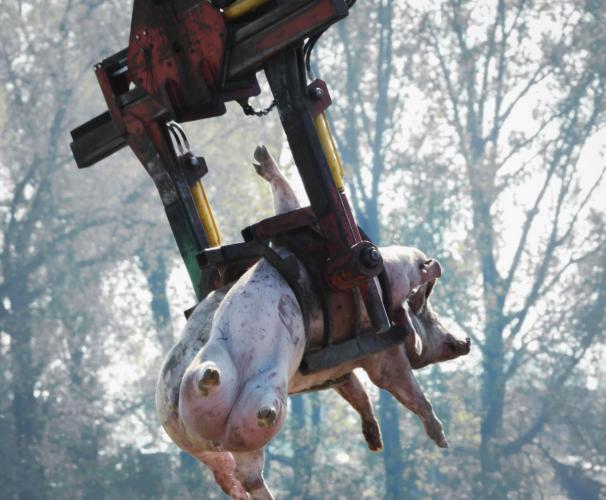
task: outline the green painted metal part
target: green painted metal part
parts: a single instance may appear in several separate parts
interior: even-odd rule
[[[199,247],[191,229],[187,223],[187,218],[184,214],[183,208],[180,203],[165,207],[167,217],[182,258],[184,262],[198,300],[203,298],[199,285],[201,281],[201,270],[197,260],[197,256],[204,248]]]

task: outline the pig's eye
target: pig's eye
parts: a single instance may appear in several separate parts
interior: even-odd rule
[[[427,269],[431,263],[432,261],[430,258],[419,265],[419,268],[422,269]]]

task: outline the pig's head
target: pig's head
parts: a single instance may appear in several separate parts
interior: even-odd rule
[[[413,368],[420,368],[429,364],[452,359],[468,353],[470,349],[469,339],[459,340],[445,328],[431,307],[429,298],[437,280],[442,275],[442,267],[436,259],[429,258],[425,253],[413,247],[393,246],[381,249],[385,267],[390,283],[391,298],[394,322],[402,326],[409,325],[416,334],[408,336],[405,343],[407,354]]]
[[[412,323],[421,341],[421,349],[409,340],[406,344],[407,354],[413,368],[421,368],[430,364],[450,360],[470,353],[470,338],[460,339],[451,334],[441,322],[431,306],[429,298],[438,278],[432,278],[424,283],[412,292],[408,300],[408,304]]]
[[[397,309],[410,297],[412,292],[424,284],[441,276],[442,270],[441,266],[437,260],[428,258],[423,252],[413,247],[395,246],[381,248],[381,252],[385,269],[389,279],[391,291],[392,308]]]

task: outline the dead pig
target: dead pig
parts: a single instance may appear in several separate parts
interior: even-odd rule
[[[161,377],[158,393],[171,394],[173,398],[159,398],[160,405],[172,404],[173,412],[158,410],[166,417],[163,423],[177,444],[213,467],[218,483],[235,498],[240,498],[242,488],[254,498],[272,498],[262,477],[263,454],[262,447],[278,430],[283,420],[286,393],[299,392],[348,375],[357,367],[364,368],[374,383],[390,391],[396,398],[420,417],[429,436],[440,446],[447,446],[442,426],[412,373],[413,366],[405,346],[399,346],[356,362],[347,363],[330,370],[306,376],[296,371],[302,355],[301,343],[303,327],[301,313],[293,293],[273,268],[260,261],[219,302],[209,326],[210,336],[204,347],[181,373],[182,377],[178,393],[171,387],[160,390],[160,385],[177,383],[177,377]],[[392,298],[397,320],[399,314],[406,314],[405,302],[410,299],[428,299],[427,283],[434,283],[441,272],[439,264],[418,250],[404,247],[389,247],[382,250],[386,269],[392,283]],[[416,352],[418,366],[441,360],[442,354],[436,354],[439,350],[425,348],[423,342],[438,338],[430,323],[418,322],[418,335],[409,348]],[[298,200],[277,168],[267,175],[272,186],[277,210],[298,208]],[[353,394],[367,399],[350,399],[353,405],[370,407],[370,416],[362,414],[363,418],[375,420],[368,399],[360,385]],[[311,338],[321,336],[321,314],[310,320]],[[256,154],[261,175],[269,160],[261,158]],[[309,286],[305,271],[301,268],[302,286]],[[190,320],[200,311],[207,314],[202,302]],[[181,369],[187,363],[182,358]],[[458,354],[465,354],[463,347]]]

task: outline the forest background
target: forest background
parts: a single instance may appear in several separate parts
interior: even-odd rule
[[[348,18],[325,34],[314,56],[315,72],[330,84],[334,103],[329,113],[346,168],[349,194],[361,226],[378,242],[414,245],[441,261],[445,270],[434,295],[433,306],[452,330],[473,340],[471,356],[420,371],[417,375],[444,423],[452,447],[446,451],[433,447],[416,418],[387,395],[369,386],[382,428],[386,450],[373,455],[365,448],[357,415],[330,391],[291,398],[288,423],[268,451],[266,477],[279,498],[599,498],[606,495],[606,331],[606,196],[603,179],[606,167],[606,5],[600,0],[475,0],[423,1],[358,1]],[[183,311],[195,303],[154,186],[128,150],[88,170],[78,172],[69,151],[69,131],[105,109],[91,66],[127,44],[131,6],[118,0],[1,0],[0,17],[0,499],[63,499],[224,498],[208,473],[169,442],[154,415],[154,386],[160,363],[184,325]],[[238,242],[240,229],[272,213],[269,189],[253,174],[251,159],[255,144],[266,143],[297,182],[276,112],[262,120],[245,117],[235,105],[224,118],[185,125],[193,146],[211,166],[206,182],[226,242]],[[260,108],[272,101],[267,92],[254,102]]]

